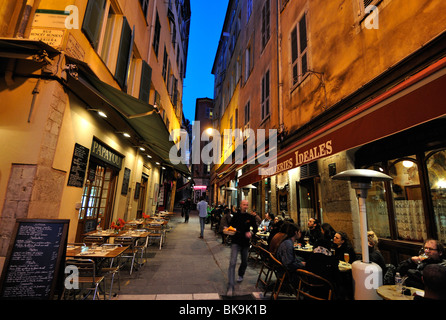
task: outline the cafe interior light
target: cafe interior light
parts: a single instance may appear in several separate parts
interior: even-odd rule
[[[404,160],[403,162],[403,166],[406,168],[410,168],[414,165],[413,161]]]
[[[130,138],[131,137],[130,134],[129,134],[125,132],[121,133],[127,138]]]
[[[139,147],[140,151],[145,151],[145,148],[143,147]]]
[[[153,157],[151,155],[147,154],[147,157],[151,159]]]

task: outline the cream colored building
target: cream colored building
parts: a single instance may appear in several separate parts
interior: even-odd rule
[[[89,1],[65,1],[41,0],[24,2],[4,1],[0,4],[0,101],[0,152],[0,255],[5,257],[15,220],[19,218],[50,219],[70,219],[68,242],[80,241],[84,233],[100,226],[106,229],[119,218],[129,221],[160,209],[173,210],[176,180],[190,173],[186,166],[171,164],[168,153],[180,137],[174,136],[170,139],[170,131],[181,128],[183,84],[186,70],[189,28],[191,14],[189,1],[128,1],[111,0]]]
[[[366,168],[384,172],[393,178],[392,182],[375,182],[367,200],[368,224],[380,237],[380,246],[388,262],[395,263],[417,252],[424,239],[432,238],[446,242],[443,186],[446,179],[444,164],[446,141],[444,137],[445,105],[445,47],[445,22],[446,2],[437,0],[431,1],[375,0],[368,1],[245,0],[230,1],[214,65],[216,110],[220,110],[214,126],[221,129],[231,127],[231,117],[238,115],[237,128],[248,126],[252,129],[274,128],[278,130],[277,167],[268,175],[259,176],[259,165],[242,164],[230,163],[216,166],[213,177],[214,196],[224,200],[223,186],[236,186],[241,194],[250,200],[250,206],[262,214],[267,210],[275,214],[284,213],[306,229],[308,217],[315,217],[348,234],[359,252],[360,237],[357,198],[349,183],[333,181],[332,176],[347,169]],[[265,119],[264,82],[266,71],[270,69],[269,94],[270,118]],[[239,26],[236,33],[232,32],[231,25]],[[244,112],[249,100],[249,113]],[[228,148],[226,156],[235,151]],[[270,29],[270,38],[264,36]],[[245,113],[250,115],[248,122]]]

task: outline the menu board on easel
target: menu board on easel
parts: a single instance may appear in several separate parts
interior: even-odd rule
[[[53,299],[56,287],[62,283],[63,269],[65,259],[69,220],[47,219],[17,219],[0,280],[0,299],[27,299],[38,300]]]

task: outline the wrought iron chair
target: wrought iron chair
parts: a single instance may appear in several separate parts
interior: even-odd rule
[[[334,287],[331,282],[324,278],[318,275],[306,270],[297,270],[299,278],[299,286],[298,284],[296,299],[308,298],[314,300],[333,300],[335,296],[335,292]]]
[[[257,250],[259,251],[261,265],[259,273],[256,284],[256,289],[259,285],[259,283],[262,284],[264,291],[264,296],[271,288],[271,280],[273,273],[273,267],[271,261],[270,255],[271,253],[265,249],[260,246],[257,246]]]
[[[273,272],[276,277],[276,281],[273,287],[271,295],[271,299],[277,300],[278,297],[281,291],[285,286],[289,287],[290,291],[295,295],[295,289],[291,282],[289,273],[287,269],[274,255],[270,253],[270,259],[271,265]]]
[[[91,246],[93,243],[99,246],[105,243],[105,238],[100,236],[85,236],[83,240],[83,241],[87,246]]]

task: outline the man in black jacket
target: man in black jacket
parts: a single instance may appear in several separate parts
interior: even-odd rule
[[[228,273],[228,288],[227,295],[232,296],[234,291],[235,271],[238,253],[240,252],[241,256],[241,263],[238,270],[238,277],[237,282],[242,282],[247,266],[248,253],[250,245],[250,240],[252,236],[251,228],[255,233],[257,226],[255,217],[247,212],[248,206],[248,200],[242,200],[239,211],[235,214],[231,220],[231,226],[235,228],[236,232],[232,237],[231,252]]]
[[[426,266],[430,264],[437,264],[446,265],[445,254],[444,256],[445,250],[443,244],[437,240],[430,239],[425,241],[423,248],[424,254],[418,256],[414,256],[400,263],[397,268],[396,272],[399,272],[403,277],[407,276],[405,283],[406,286],[415,287],[415,288],[424,289],[424,284],[422,280],[423,271]]]

